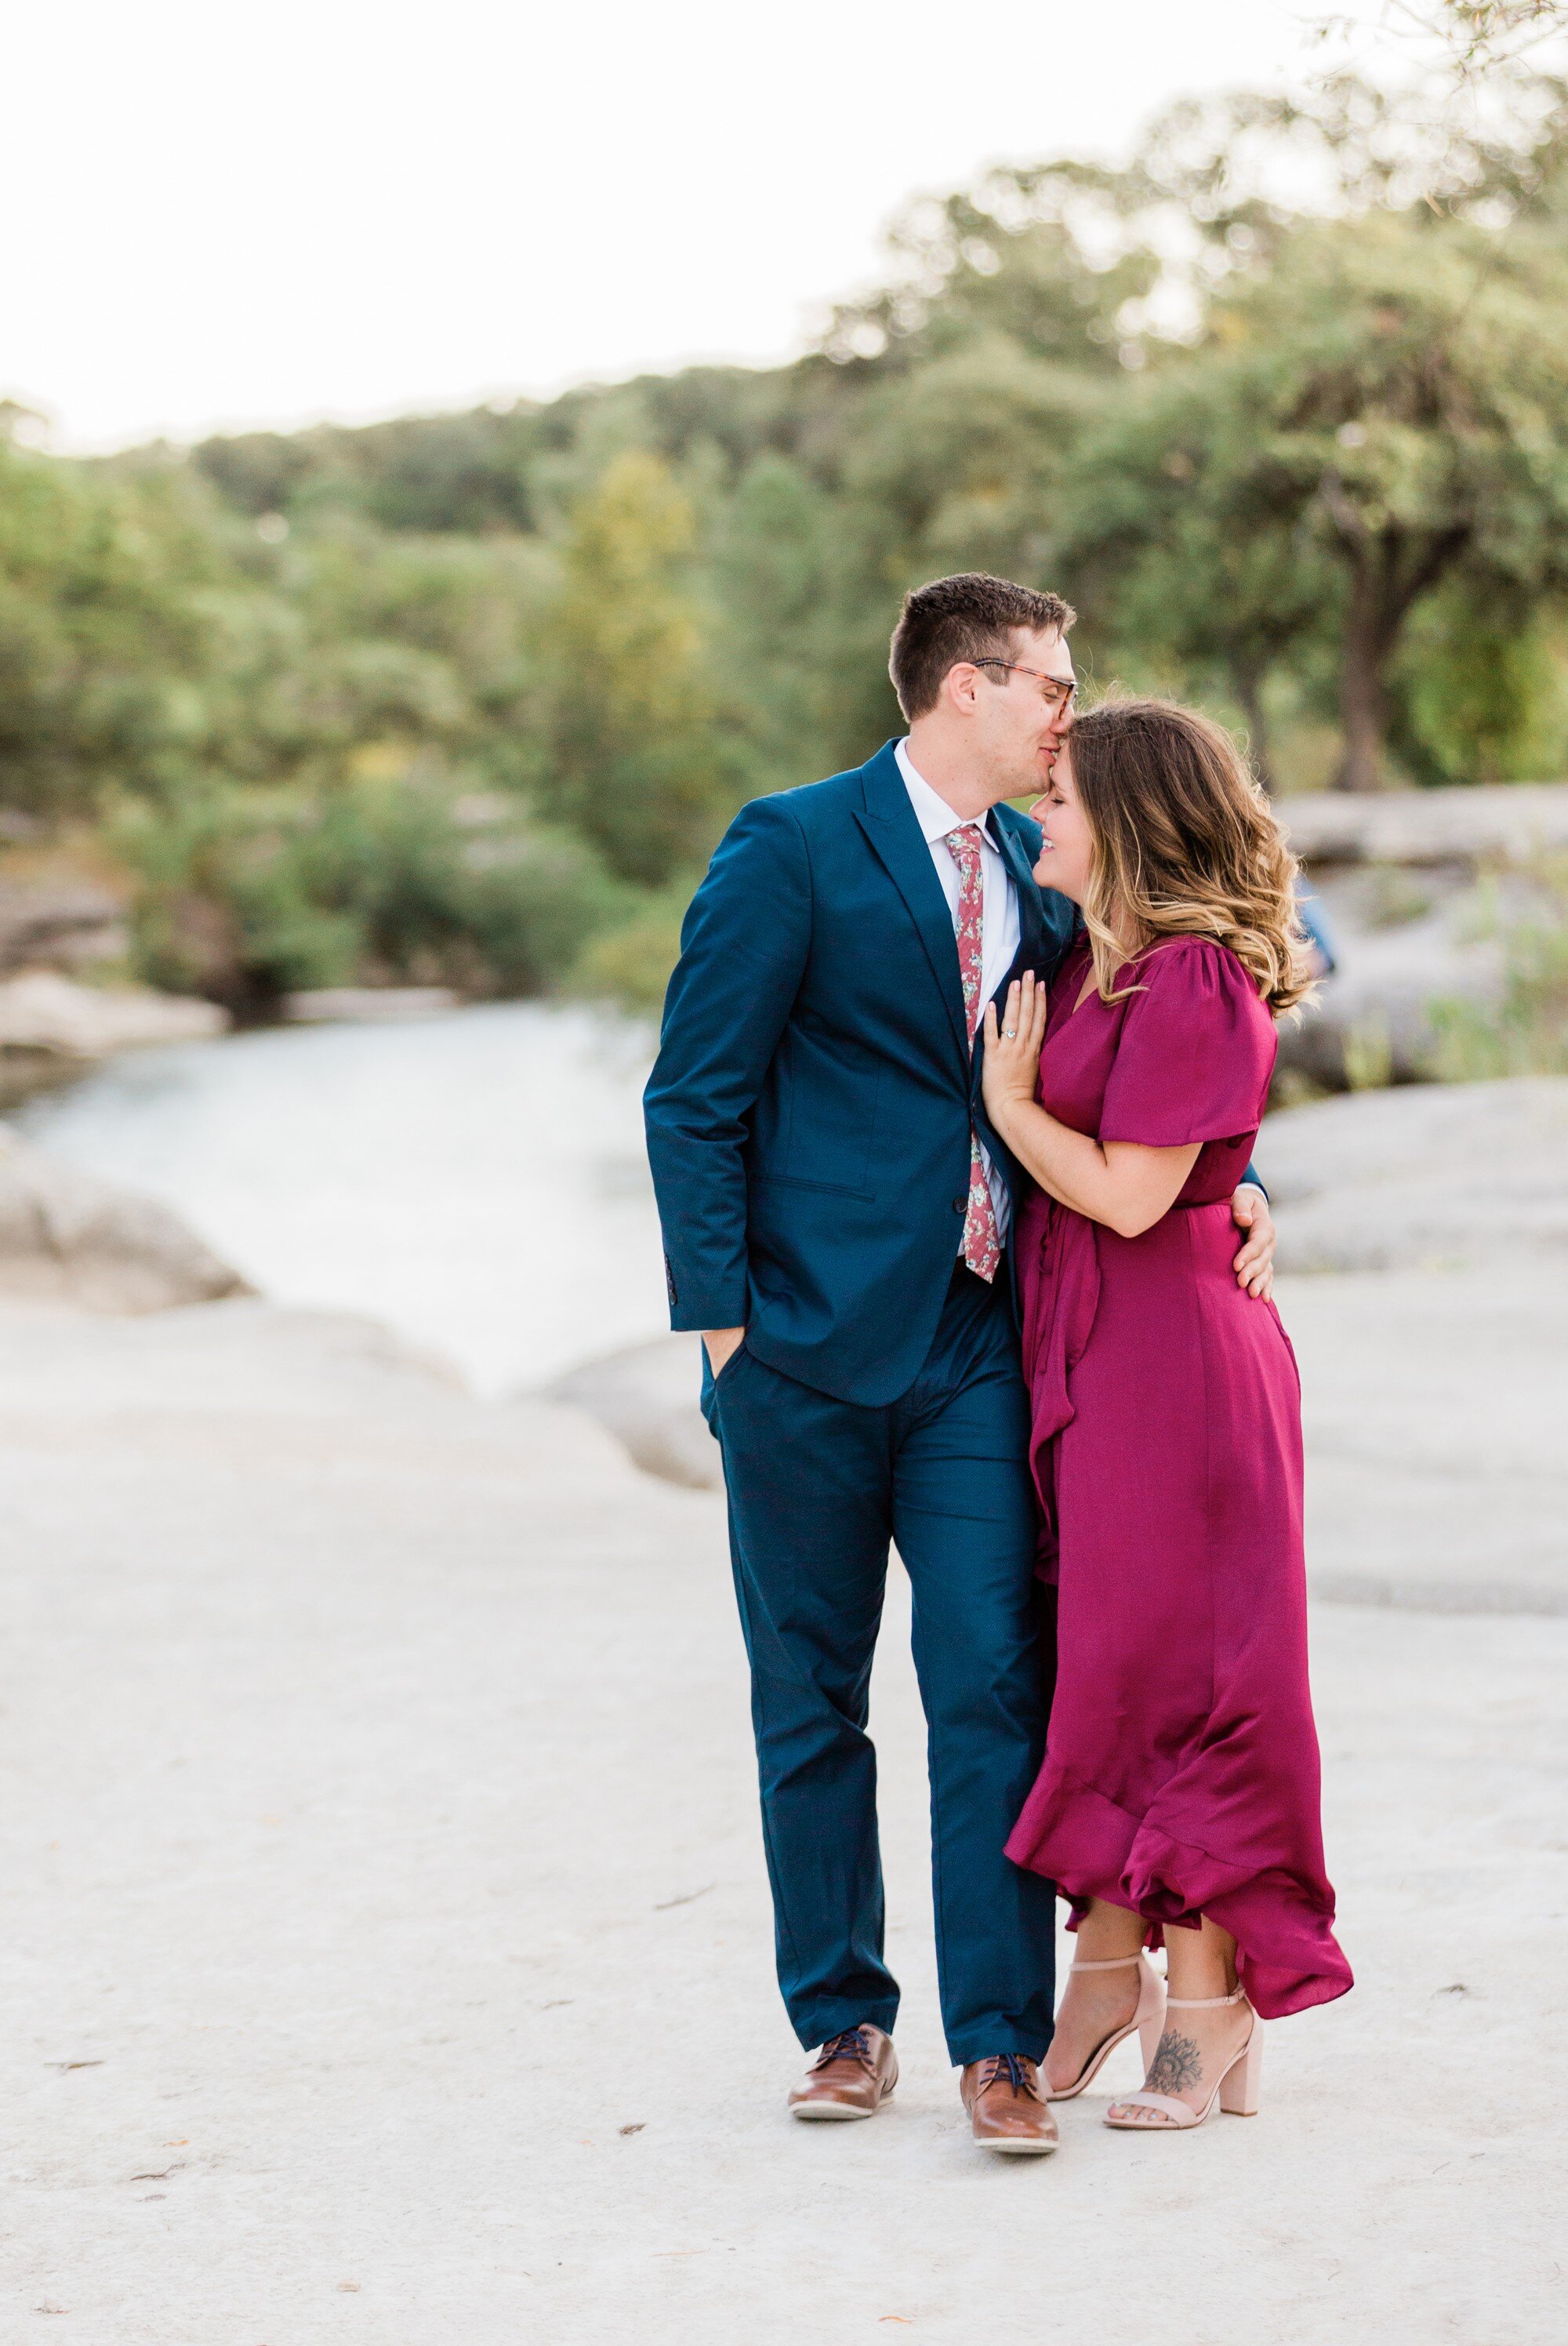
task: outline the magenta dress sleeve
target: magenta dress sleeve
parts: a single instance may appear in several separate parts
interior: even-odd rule
[[[1134,982],[1144,989],[1130,998],[1104,1099],[1098,1138],[1158,1147],[1176,1147],[1252,1135],[1260,1124],[1277,1050],[1273,1021],[1247,971],[1231,953],[1206,939],[1182,938],[1158,945],[1138,964]]]

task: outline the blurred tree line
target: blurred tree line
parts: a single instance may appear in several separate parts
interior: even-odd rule
[[[691,881],[737,803],[860,760],[901,723],[885,674],[886,639],[904,590],[938,572],[986,567],[1069,594],[1087,677],[1194,696],[1245,730],[1265,777],[1282,790],[1554,777],[1568,768],[1568,91],[1516,78],[1505,107],[1427,108],[1341,76],[1296,101],[1243,96],[1181,105],[1157,121],[1125,169],[1059,162],[993,171],[973,189],[915,205],[895,232],[885,283],[835,312],[809,356],[772,371],[710,367],[463,414],[226,438],[87,463],[38,454],[15,410],[0,437],[0,829],[82,842],[131,878],[140,974],[260,1012],[289,988],[360,979],[523,993],[562,983],[657,999]]]

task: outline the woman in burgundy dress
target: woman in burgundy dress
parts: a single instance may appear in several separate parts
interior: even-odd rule
[[[1058,1585],[1058,1674],[1044,1768],[1007,1845],[1010,1858],[1054,1880],[1074,1906],[1077,1950],[1044,2072],[1052,2099],[1080,2093],[1113,2045],[1139,2027],[1148,2070],[1143,2092],[1109,2108],[1108,2124],[1148,2130],[1193,2126],[1215,2106],[1247,2115],[1257,2106],[1261,2022],[1332,1999],[1350,1986],[1321,1853],[1319,1756],[1307,1673],[1299,1390],[1294,1358],[1273,1304],[1237,1286],[1229,1200],[1260,1122],[1277,1048],[1273,1022],[1308,990],[1292,898],[1294,865],[1268,807],[1226,734],[1199,716],[1165,704],[1128,701],[1081,719],[1034,812],[1045,836],[1036,877],[1080,904],[1085,933],[1048,991],[1027,978],[987,1020],[983,1094],[994,1129],[1039,1185],[1022,1212],[1018,1241],[1044,1576]],[[1165,1939],[1169,1999],[1141,1949]]]

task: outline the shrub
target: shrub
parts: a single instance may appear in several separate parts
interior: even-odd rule
[[[115,819],[114,839],[139,883],[132,929],[137,972],[153,984],[207,994],[257,1014],[293,989],[346,983],[446,984],[470,994],[532,994],[562,984],[596,931],[623,913],[627,900],[585,842],[535,823],[516,800],[465,798],[439,770],[367,778],[333,789],[244,790],[216,782],[168,813],[128,805]]]
[[[657,896],[645,897],[639,909],[591,941],[578,961],[574,974],[574,990],[614,1004],[635,1014],[657,1016],[661,1013],[669,977],[679,954],[682,916],[694,883],[688,880]]]

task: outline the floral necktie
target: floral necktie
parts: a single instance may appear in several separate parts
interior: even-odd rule
[[[945,835],[945,843],[960,871],[960,895],[956,935],[969,1042],[972,1049],[981,1012],[983,932],[983,886],[981,826],[969,822]],[[988,1282],[993,1280],[1002,1257],[994,1209],[979,1141],[972,1127],[969,1187],[962,1236],[962,1259],[971,1270]]]

